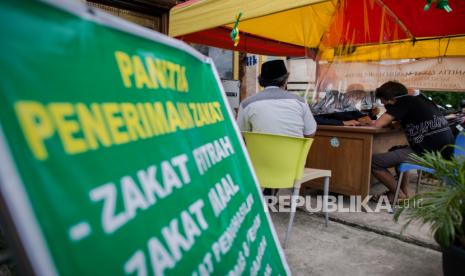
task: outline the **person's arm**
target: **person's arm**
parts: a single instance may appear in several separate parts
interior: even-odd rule
[[[372,126],[379,128],[381,128],[389,125],[393,122],[395,118],[391,115],[387,113],[385,113],[379,117],[375,122],[374,120]]]
[[[248,120],[247,112],[242,108],[242,105],[240,105],[237,116],[237,124],[238,126],[241,131],[251,131],[252,129],[250,124]]]
[[[401,101],[403,102],[397,102],[391,105],[388,106],[390,107],[385,106],[387,110],[384,114],[379,117],[376,121],[373,121],[373,126],[380,128],[390,125],[394,120],[398,121],[402,121],[407,115],[408,117],[408,109],[405,101]]]
[[[317,126],[316,122],[312,114],[308,105],[306,103],[303,107],[304,109],[303,114],[304,128],[303,133],[304,137],[308,138],[313,137],[314,133],[316,132]]]
[[[344,125],[343,122],[344,121],[333,119],[327,118],[323,115],[315,115],[313,116],[318,126],[319,125],[336,125],[340,126]]]
[[[357,120],[361,125],[365,126],[369,126],[373,124],[373,120],[367,115],[362,117],[357,119]]]
[[[343,121],[343,125],[346,126],[358,126],[362,124],[359,121],[355,120],[346,120],[348,121]]]

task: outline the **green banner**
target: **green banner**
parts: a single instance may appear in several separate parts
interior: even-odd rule
[[[0,190],[29,259],[36,273],[43,275],[241,275],[286,275],[289,270],[268,216],[264,211],[262,199],[239,133],[225,103],[225,96],[212,62],[183,43],[79,4],[56,1],[11,1],[0,2],[0,67],[2,74],[0,82]]]

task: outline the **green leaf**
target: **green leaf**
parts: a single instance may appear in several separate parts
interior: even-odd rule
[[[445,185],[433,188],[433,190],[417,195],[409,200],[413,203],[420,201],[420,205],[411,204],[404,206],[399,206],[393,220],[398,221],[401,213],[406,219],[403,230],[413,221],[417,221],[423,224],[427,224],[431,225],[431,230],[438,243],[442,246],[447,247],[456,240],[465,241],[465,227],[463,218],[465,213],[465,165],[464,158],[459,157],[448,160],[444,159],[439,152],[426,152],[422,156],[414,155],[410,156],[414,163],[422,166],[431,168],[435,170],[434,176]]]

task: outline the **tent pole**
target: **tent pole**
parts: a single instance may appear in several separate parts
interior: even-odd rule
[[[414,39],[414,37],[411,32],[410,32],[406,26],[392,10],[382,1],[384,0],[376,0],[377,3],[388,12],[388,13],[400,26],[406,33],[410,38]]]

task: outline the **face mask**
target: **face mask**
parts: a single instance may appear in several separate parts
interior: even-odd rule
[[[403,94],[405,95],[401,95],[393,97],[393,99],[397,99],[408,96],[408,94]],[[392,106],[396,103],[388,103],[384,104],[385,108],[393,107]]]
[[[408,96],[408,94],[404,94],[404,95],[395,96],[394,99],[402,98],[403,97]]]
[[[385,109],[390,109],[393,105],[394,104],[388,103],[386,104],[384,104]]]

